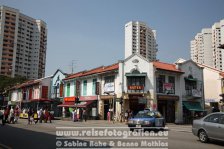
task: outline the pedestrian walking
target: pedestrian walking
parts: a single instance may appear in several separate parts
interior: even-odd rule
[[[36,110],[35,110],[33,114],[34,123],[36,124],[38,121],[38,114]]]
[[[79,113],[79,118],[82,122],[83,118],[83,112],[82,108],[80,108]]]
[[[39,110],[38,116],[39,118],[39,123],[43,123],[42,122],[44,116],[42,108]]]
[[[129,121],[128,120],[128,114],[129,116],[128,111],[129,110],[126,110],[125,115],[125,122]]]
[[[133,111],[131,109],[129,112],[129,119],[133,117]]]
[[[10,122],[8,120],[9,115],[9,111],[10,111],[9,107],[6,107],[4,111],[4,125],[6,122]]]
[[[4,113],[1,117],[2,121],[2,126],[6,125],[5,124],[4,119]]]
[[[87,112],[85,108],[83,111],[83,117],[86,123],[87,119]]]
[[[44,116],[45,114],[45,120],[44,118],[46,124],[49,118],[49,112],[46,108],[44,114],[45,112]]]
[[[2,127],[4,124],[4,110],[2,111],[0,111],[0,118],[2,121]]]
[[[72,121],[75,122],[77,118],[76,117],[77,115],[75,109],[73,109],[72,114]]]
[[[32,114],[32,109],[30,107],[28,110],[28,124],[32,124],[32,121],[31,123],[32,117],[31,119],[33,112]]]
[[[9,115],[9,123],[14,123],[14,119],[15,115],[13,107],[11,107]]]
[[[15,122],[18,122],[19,116],[20,111],[18,105],[15,109]]]
[[[111,119],[111,115],[109,110],[107,113],[107,119],[109,123]]]

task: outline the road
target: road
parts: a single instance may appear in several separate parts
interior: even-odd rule
[[[82,130],[92,129],[98,127],[104,127],[109,129],[115,128],[115,130],[128,130],[127,126],[122,123],[117,123],[113,124],[112,122],[100,121],[75,122],[57,120],[52,123],[47,123],[27,125],[26,120],[20,120],[18,124],[8,124],[4,126],[0,126],[0,148],[7,149],[11,148],[16,149],[31,149],[29,148],[36,149],[53,149],[57,147],[56,145],[57,141],[69,141],[82,142],[90,144],[93,138],[88,139],[85,137],[69,137],[65,140],[59,138],[61,137],[56,136],[56,131],[64,129],[67,127],[71,129],[75,128]],[[162,142],[166,142],[168,146],[163,147],[165,148],[176,149],[182,148],[180,149],[199,149],[197,148],[209,149],[213,148],[218,149],[223,149],[224,145],[224,142],[213,141],[210,143],[203,143],[199,142],[197,137],[193,136],[191,132],[191,126],[169,125],[168,123],[168,137],[156,137],[148,139],[148,148],[157,148],[162,146],[153,146],[153,142],[149,141],[157,141],[157,145]],[[94,141],[98,143],[94,145],[101,145],[100,143],[113,141],[116,143],[121,140],[115,137],[107,139],[102,137]],[[123,142],[134,142],[137,144],[141,144],[143,139],[140,137],[135,139],[129,139],[127,138],[123,139]],[[106,148],[112,148],[110,144],[106,144],[107,145],[102,147]],[[126,146],[131,144],[118,144],[122,147]],[[159,139],[161,142],[158,142]],[[69,147],[69,144],[66,146]],[[136,144],[132,144],[132,146]]]

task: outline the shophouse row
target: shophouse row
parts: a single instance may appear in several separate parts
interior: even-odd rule
[[[27,82],[16,86],[10,89],[10,104],[17,104],[22,107],[29,107],[40,108],[47,106],[53,110],[55,116],[69,117],[72,110],[86,109],[89,119],[107,119],[108,110],[114,116],[116,116],[116,120],[123,120],[125,111],[130,111],[134,114],[141,110],[147,109],[160,111],[165,118],[166,122],[175,123],[190,123],[196,113],[206,113],[210,112],[212,107],[216,107],[223,111],[223,104],[221,98],[223,86],[223,73],[207,66],[197,64],[191,60],[187,60],[179,59],[173,64],[164,63],[159,61],[150,62],[139,54],[133,54],[127,58],[111,65],[107,66],[103,66],[89,70],[71,74],[64,74],[61,70],[57,70],[54,75],[40,79]]]

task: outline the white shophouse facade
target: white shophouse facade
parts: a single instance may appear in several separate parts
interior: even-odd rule
[[[32,103],[33,108],[37,108],[36,105],[41,102],[49,101],[50,99],[50,88],[51,76],[50,76],[48,77],[47,77],[35,80],[28,81],[19,85],[16,86],[10,89],[10,101],[14,104],[19,105],[23,107],[25,106],[29,108]]]
[[[66,112],[68,117],[70,111],[69,109],[75,108],[82,109],[86,109],[88,116],[89,119],[95,119],[97,118],[102,119],[106,119],[106,113],[115,106],[113,103],[115,100],[116,96],[115,89],[117,76],[118,64],[112,64],[114,65],[100,67],[90,70],[77,73],[71,75],[64,79],[64,102],[61,106],[65,114]],[[75,104],[75,99],[78,98],[80,102],[81,103]],[[78,112],[81,117],[81,113],[79,110]]]
[[[117,98],[123,98],[123,103],[122,105],[117,102],[117,106],[116,115],[120,115],[120,113],[131,110],[135,115],[137,111],[149,108],[152,110],[158,110],[167,118],[168,122],[173,122],[182,123],[182,108],[180,84],[180,76],[184,73],[177,69],[176,69],[174,64],[170,64],[158,62],[150,62],[145,58],[139,54],[133,54],[124,60],[119,62],[119,80],[118,78],[119,86],[119,90],[117,93]],[[163,78],[160,83],[161,89],[159,90],[157,86],[159,85],[158,80],[160,75]],[[172,114],[170,114],[170,109],[169,105],[172,105]],[[170,115],[172,115],[172,119],[168,119]],[[171,67],[171,69],[168,68]]]
[[[119,61],[119,78],[118,80],[119,84],[117,93],[117,97],[119,98],[123,98],[123,102],[122,106],[118,101],[117,104],[117,109],[118,109],[116,114],[119,115],[124,112],[131,109],[134,115],[137,110],[141,110],[145,108],[149,108],[153,104],[153,100],[155,96],[154,88],[155,84],[154,80],[154,76],[152,72],[154,72],[153,65],[153,64],[149,62],[146,58],[137,53],[130,56],[124,60],[123,61]],[[141,103],[138,102],[140,101]]]
[[[213,87],[209,89],[209,78],[212,78],[210,75],[215,76],[213,79],[219,78],[218,72],[213,72],[207,68],[203,68],[191,60],[186,61],[182,59],[177,60],[175,64],[170,64],[157,61],[153,62],[149,62],[146,58],[137,53],[136,53],[117,63],[110,66],[96,68],[88,71],[78,73],[71,75],[64,79],[64,108],[70,107],[66,103],[67,102],[71,102],[70,106],[75,109],[75,98],[78,97],[82,104],[78,107],[87,107],[90,118],[98,117],[100,119],[107,119],[107,112],[109,111],[117,115],[116,116],[117,120],[121,120],[124,116],[124,112],[128,110],[132,111],[134,115],[137,111],[149,108],[152,110],[159,110],[169,123],[191,123],[195,113],[200,112],[204,112],[204,109],[207,98],[218,98],[219,93],[214,91],[214,96],[208,94],[206,90],[212,90],[219,87],[219,82],[221,86],[221,80],[213,83]],[[99,92],[96,94],[96,89]]]
[[[184,72],[180,79],[180,84],[182,103],[182,107],[183,115],[181,116],[183,119],[183,123],[192,123],[192,121],[194,117],[197,112],[203,112],[204,110],[205,105],[204,96],[203,74],[203,68],[202,68],[195,63],[194,61],[190,60],[184,61],[186,60],[180,59],[176,61],[177,68],[178,66],[180,70]]]
[[[219,102],[221,98],[220,95],[224,93],[222,91],[223,83],[223,79],[222,72],[218,70],[205,65],[200,65],[199,63],[199,66],[203,68],[203,74],[204,90],[205,108],[208,113],[212,112],[212,107],[213,107],[217,108],[222,109],[220,104]]]

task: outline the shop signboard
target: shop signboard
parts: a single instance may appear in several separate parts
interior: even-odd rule
[[[129,87],[128,85],[128,90],[143,90],[144,88],[144,86],[136,85],[130,85]]]
[[[192,96],[195,97],[202,97],[201,93],[202,92],[196,89],[192,89]]]
[[[147,99],[143,97],[139,97],[138,99],[138,103],[141,104],[146,104],[147,103]]]
[[[163,86],[164,90],[167,91],[172,91],[173,89],[173,84],[171,83],[164,83]]]
[[[80,96],[80,81],[76,80],[76,96]]]
[[[114,92],[114,82],[109,82],[111,83],[105,83],[104,87],[104,91],[105,93],[109,93]]]

